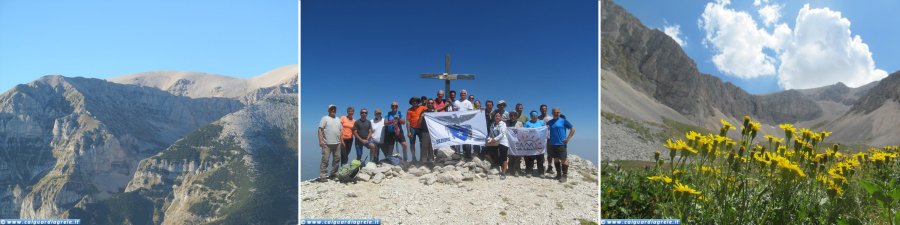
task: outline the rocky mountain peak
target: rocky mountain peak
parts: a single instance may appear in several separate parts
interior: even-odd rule
[[[795,93],[787,93],[763,96],[752,95],[732,84],[723,82],[720,78],[699,72],[695,63],[676,42],[659,30],[647,28],[636,18],[610,0],[602,0],[601,5],[601,38],[602,42],[601,63],[606,70],[614,71],[621,78],[638,90],[680,113],[700,123],[720,112],[729,117],[738,118],[748,115],[768,123],[778,123],[809,119],[821,114],[822,109],[811,99]],[[788,104],[793,107],[779,107]]]
[[[869,90],[866,94],[859,98],[858,102],[854,104],[850,111],[852,113],[860,113],[867,114],[883,106],[888,101],[900,102],[900,71],[896,71],[880,81]]]

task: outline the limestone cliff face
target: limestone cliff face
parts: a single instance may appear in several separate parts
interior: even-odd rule
[[[884,79],[853,89],[841,83],[817,88],[801,90],[789,90],[763,95],[752,95],[730,83],[724,83],[719,78],[699,72],[695,64],[673,40],[659,30],[647,28],[636,18],[610,0],[601,0],[601,65],[607,73],[602,75],[616,81],[621,80],[626,87],[616,90],[635,90],[634,95],[641,95],[639,104],[650,105],[661,104],[666,107],[633,107],[625,114],[626,117],[643,118],[639,116],[631,116],[627,113],[644,113],[643,117],[672,114],[672,110],[701,127],[718,127],[718,118],[737,121],[746,114],[765,124],[764,133],[776,135],[780,134],[775,124],[790,123],[816,130],[834,131],[827,141],[832,142],[878,146],[900,144],[900,129],[895,128],[900,122],[900,72],[896,72]],[[638,110],[652,109],[661,112],[646,112]],[[626,100],[617,99],[609,102],[628,102]],[[621,95],[604,95],[626,98]]]
[[[861,113],[868,114],[883,106],[887,102],[900,102],[900,70],[891,74],[886,78],[883,79],[869,91],[859,98],[859,101],[854,104],[850,111],[852,113]]]
[[[747,114],[765,123],[778,123],[810,120],[822,115],[822,109],[809,97],[800,93],[786,92],[762,96],[752,95],[730,83],[722,82],[719,78],[699,72],[693,60],[687,56],[676,42],[659,30],[647,28],[636,18],[610,0],[602,0],[601,5],[601,66],[607,70],[614,71],[624,80],[640,91],[682,114],[699,122],[715,115],[717,110],[729,117],[739,118]]]
[[[192,132],[165,150],[158,154],[141,161],[134,176],[125,189],[125,195],[133,194],[142,202],[148,202],[150,207],[135,210],[135,215],[128,216],[126,221],[135,221],[141,218],[152,218],[151,224],[196,224],[208,222],[231,224],[283,224],[296,220],[297,178],[297,95],[273,95]],[[106,215],[97,215],[89,212],[109,210],[108,202],[100,202],[80,207],[76,214],[93,223],[120,223]]]
[[[29,84],[18,86],[0,96],[0,218],[42,218],[65,217],[68,210],[84,199],[104,199],[121,192],[132,176],[140,160],[160,151],[183,135],[226,114],[240,109],[242,105],[238,100],[214,98],[197,99],[175,96],[157,89],[111,83],[100,79],[72,78],[57,76],[47,76]]]

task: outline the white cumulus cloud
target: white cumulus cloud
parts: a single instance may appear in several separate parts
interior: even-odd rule
[[[708,3],[698,23],[701,28],[706,32],[704,44],[713,49],[715,53],[712,60],[717,69],[722,72],[742,78],[754,78],[759,76],[774,75],[776,71],[776,59],[764,53],[763,49],[773,43],[771,35],[763,29],[762,30],[748,13],[736,11],[726,7],[731,3],[726,0],[721,0],[714,3]]]
[[[794,32],[791,39],[786,42],[785,50],[781,56],[781,64],[779,70],[779,84],[786,89],[797,88],[797,89],[818,87],[842,82],[851,87],[855,87],[879,80],[887,76],[885,71],[876,68],[867,44],[864,43],[859,35],[851,36],[850,21],[842,16],[840,12],[833,11],[828,8],[811,9],[807,3],[799,12],[796,21]]]
[[[779,20],[781,16],[780,11],[783,6],[775,4],[771,4],[773,5],[767,5],[757,10],[761,18],[764,25],[769,26],[774,25]]]
[[[720,0],[713,3],[708,3],[698,22],[701,29],[705,31],[704,46],[713,51],[712,61],[718,70],[726,74],[746,79],[775,74],[781,87],[787,89],[813,88],[842,82],[851,87],[856,87],[887,77],[887,72],[876,68],[867,44],[863,42],[859,35],[851,36],[850,21],[842,16],[840,12],[825,8],[811,9],[807,3],[798,13],[795,25],[793,29],[784,23],[776,24],[780,16],[781,5],[770,4],[765,0],[754,2],[764,26],[763,28],[746,12],[730,9],[728,0]],[[770,27],[771,31],[767,31],[764,27]]]
[[[665,25],[664,28],[663,32],[670,37],[677,43],[682,47],[685,47],[687,43],[684,40],[681,36],[680,25],[674,24],[676,25]]]

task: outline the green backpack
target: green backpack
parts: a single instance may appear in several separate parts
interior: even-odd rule
[[[348,182],[353,181],[362,166],[362,162],[358,160],[353,160],[350,162],[342,166],[341,167],[337,174],[337,177],[340,182]]]

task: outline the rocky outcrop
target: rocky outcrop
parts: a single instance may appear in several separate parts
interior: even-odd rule
[[[749,114],[758,120],[771,124],[809,120],[822,115],[822,110],[810,97],[789,92],[763,96],[752,95],[732,84],[723,82],[717,77],[707,74],[701,74],[693,60],[687,56],[676,42],[659,30],[647,28],[636,18],[610,0],[602,0],[601,5],[601,38],[602,42],[601,65],[604,69],[616,72],[620,78],[627,82],[635,88],[678,112],[700,123],[720,112],[732,118],[739,118]]]
[[[120,196],[132,195],[151,203],[152,207],[137,210],[136,215],[146,215],[152,224],[196,224],[208,222],[230,224],[285,224],[296,219],[297,152],[297,95],[276,95],[271,96],[195,131],[190,133],[170,147],[158,154],[141,161],[133,178]],[[103,200],[80,208],[75,213],[91,223],[119,222],[108,215],[115,215],[116,209],[105,215],[91,215],[109,203]],[[268,215],[267,217],[250,215]]]
[[[597,214],[598,195],[597,168],[594,164],[575,155],[569,155],[569,180],[565,183],[560,183],[549,175],[540,177],[510,176],[502,181],[489,163],[478,158],[468,162],[454,159],[452,150],[442,148],[441,152],[451,152],[437,161],[433,168],[419,165],[397,166],[369,163],[361,169],[356,182],[342,183],[333,181],[321,182],[302,181],[302,213],[305,218],[381,218],[384,224],[564,224],[579,223],[579,219],[594,221]]]
[[[0,198],[0,218],[49,218],[64,216],[66,212],[84,198],[103,199],[121,191],[133,174],[139,160],[156,153],[188,132],[240,108],[241,104],[235,100],[210,98],[196,99],[175,96],[159,90],[112,83],[97,79],[46,76],[32,83],[18,86],[0,96],[0,151]]]
[[[859,113],[868,114],[883,106],[886,101],[900,102],[900,70],[891,74],[886,78],[883,79],[869,91],[864,96],[860,97],[858,102],[850,109],[850,113]]]
[[[217,84],[218,78],[176,79],[167,87],[124,82],[115,83],[97,79],[48,76],[31,83],[17,86],[0,96],[0,218],[82,218],[86,224],[191,224],[216,221],[235,224],[288,223],[296,219],[296,194],[285,190],[296,190],[297,134],[297,75],[295,65],[277,69],[258,77]],[[145,75],[146,81],[170,80]],[[235,85],[243,88],[239,90],[224,90]],[[249,215],[266,215],[263,220]]]

